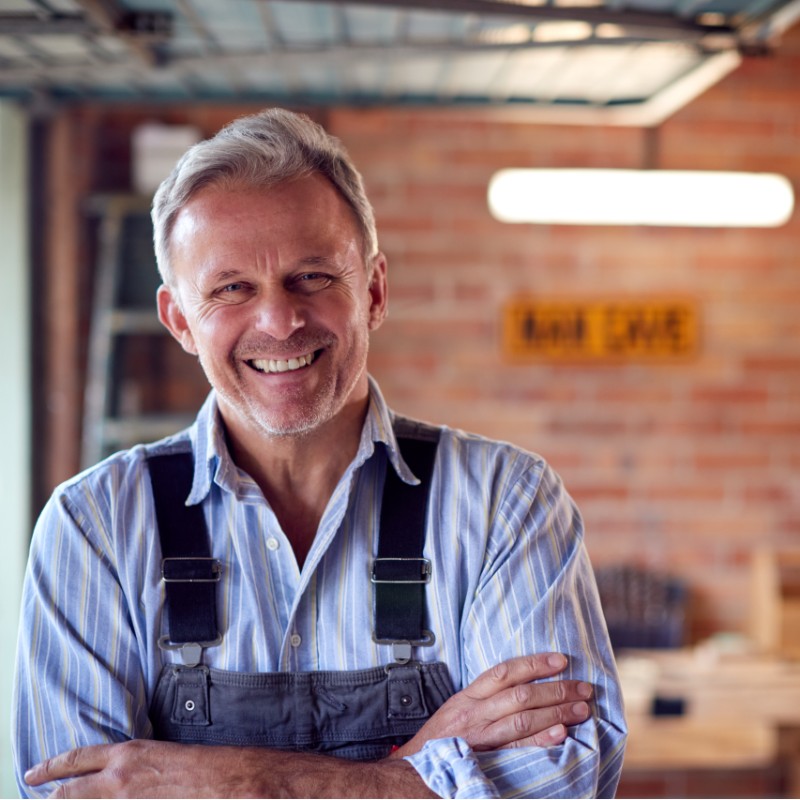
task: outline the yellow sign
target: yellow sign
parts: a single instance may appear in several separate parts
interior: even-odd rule
[[[513,358],[563,360],[636,360],[682,358],[694,354],[698,339],[698,315],[694,304],[684,301],[631,299],[600,301],[590,300],[539,301],[522,299],[509,303],[504,310],[503,327],[503,345],[505,354]]]

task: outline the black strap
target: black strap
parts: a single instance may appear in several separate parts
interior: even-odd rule
[[[376,640],[417,642],[427,639],[424,629],[425,585],[430,579],[430,565],[423,557],[427,503],[438,442],[438,432],[435,439],[397,438],[401,453],[412,472],[420,479],[420,485],[410,485],[401,480],[391,465],[387,464],[382,504],[377,558],[373,564],[372,578],[375,583],[375,636]],[[169,642],[173,644],[211,642],[218,638],[215,583],[219,580],[221,564],[210,556],[209,541],[201,506],[186,506],[185,500],[191,490],[194,466],[191,452],[150,456],[148,460],[163,558],[162,573],[165,582]]]
[[[375,640],[381,642],[401,641],[421,642],[429,638],[424,629],[425,585],[430,579],[430,564],[423,557],[429,489],[438,445],[438,433],[434,440],[398,438],[401,453],[412,472],[421,482],[417,485],[410,485],[404,482],[388,462],[382,502],[377,558],[373,564],[372,579],[375,585]]]
[[[157,522],[163,557],[162,574],[165,584],[169,642],[175,644],[210,642],[218,638],[216,607],[216,584],[219,580],[221,567],[220,562],[211,558],[209,540],[201,505],[186,505],[185,501],[191,490],[194,468],[192,453],[174,453],[147,458],[155,504]]]

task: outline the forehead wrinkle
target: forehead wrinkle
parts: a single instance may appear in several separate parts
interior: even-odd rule
[[[211,239],[211,252],[194,252],[196,282],[204,283],[240,278],[252,273],[275,269],[286,270],[318,266],[343,268],[353,266],[349,262],[353,255],[370,272],[369,261],[364,259],[361,231],[348,206],[341,207],[342,198],[335,194],[335,206],[331,211],[331,197],[321,186],[315,204],[328,220],[328,224],[314,225],[309,233],[303,224],[306,215],[298,212],[290,217],[289,231],[283,231],[281,226],[270,226],[251,235],[247,243],[242,240],[238,224],[241,218],[248,224],[255,209],[248,205],[242,209],[240,201],[229,204],[224,202],[230,194],[238,201],[250,192],[232,192],[210,187],[183,208],[173,231],[173,246],[185,242],[190,248],[197,235]],[[331,229],[331,217],[336,218],[337,224]],[[290,207],[299,204],[291,197]],[[225,245],[230,234],[230,251]],[[247,263],[240,262],[243,255]],[[217,215],[222,211],[221,221]],[[222,231],[215,230],[219,224]],[[242,248],[250,250],[249,255]]]

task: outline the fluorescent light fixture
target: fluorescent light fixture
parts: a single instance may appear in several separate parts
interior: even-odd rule
[[[538,23],[532,33],[532,41],[539,42],[578,41],[587,39],[594,33],[591,24],[581,21],[565,21],[558,20]]]
[[[629,34],[623,26],[610,23],[601,23],[595,27],[594,32],[597,37],[602,39],[611,38],[621,38]]]
[[[477,35],[478,41],[495,45],[510,44],[521,44],[531,42],[531,27],[523,23],[518,24],[488,27],[479,31]]]
[[[502,222],[551,224],[684,226],[701,227],[777,227],[787,222],[793,212],[794,198],[791,184],[785,177],[775,174],[695,171],[590,169],[506,169],[498,172],[491,179],[488,192],[489,207],[493,216]]]

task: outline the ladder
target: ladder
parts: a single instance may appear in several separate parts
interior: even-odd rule
[[[142,442],[152,441],[178,431],[191,423],[208,387],[197,364],[188,368],[192,386],[197,383],[197,401],[193,408],[169,409],[162,403],[142,403],[145,386],[170,379],[153,355],[179,347],[158,320],[155,296],[159,281],[152,244],[152,227],[149,215],[150,199],[138,195],[114,194],[91,196],[87,208],[88,215],[97,220],[97,250],[94,289],[87,357],[87,382],[85,388],[81,456],[82,468],[88,467],[115,451]],[[140,358],[138,366],[125,356],[134,340],[139,340],[138,352],[150,357]]]

